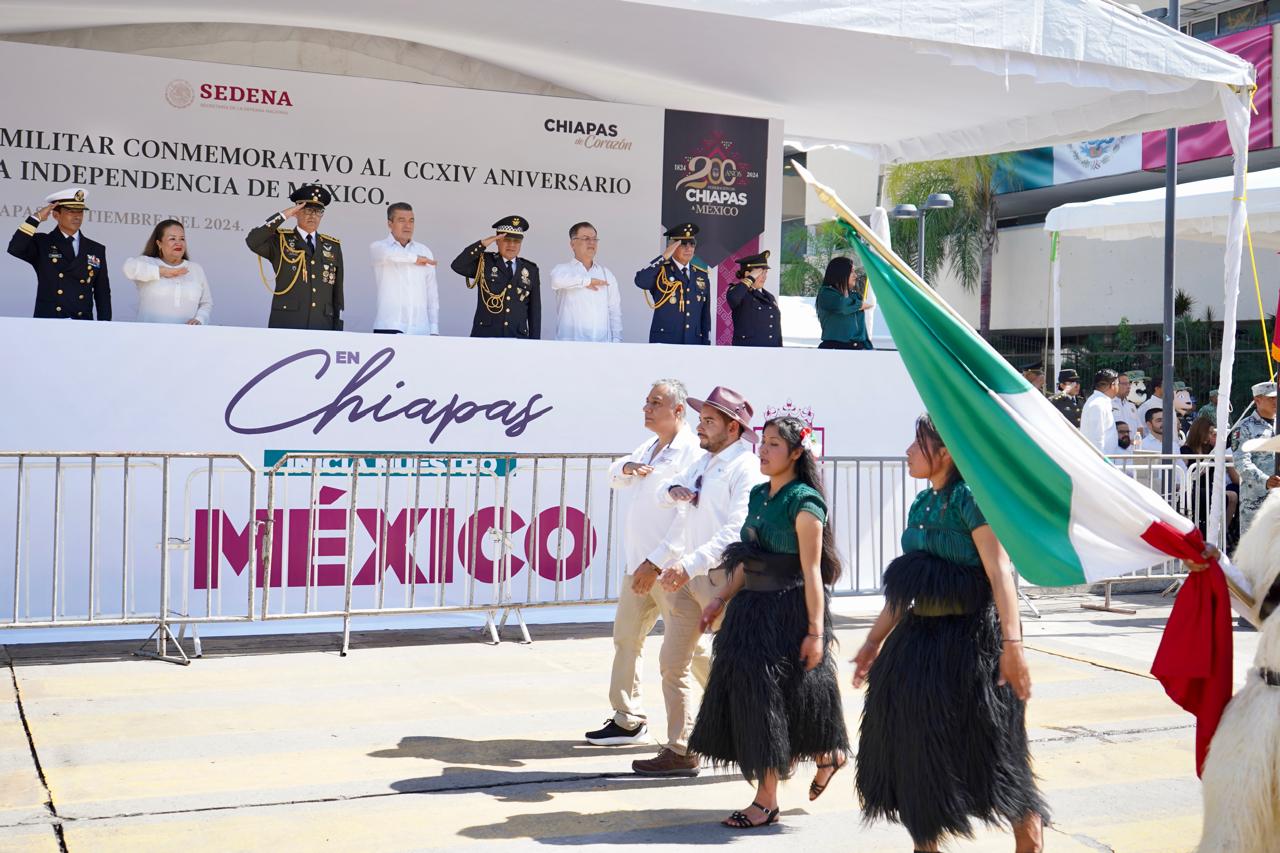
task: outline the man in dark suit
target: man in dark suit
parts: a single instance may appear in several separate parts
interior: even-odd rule
[[[71,187],[51,194],[45,199],[46,205],[19,225],[8,246],[9,254],[32,265],[37,274],[37,291],[33,317],[95,320],[95,305],[98,320],[109,321],[112,317],[109,279],[105,247],[80,233],[87,193],[83,187]],[[39,233],[37,229],[51,214],[59,226],[49,233]]]
[[[250,231],[245,242],[253,252],[271,263],[274,271],[274,286],[268,281],[259,260],[260,275],[272,294],[269,328],[343,330],[341,314],[344,307],[343,264],[340,241],[331,235],[318,233],[318,226],[332,197],[330,191],[316,183],[298,187],[290,196],[293,206],[272,216],[263,224]],[[282,222],[296,216],[296,228],[282,228]]]
[[[524,236],[529,227],[528,220],[518,216],[509,216],[494,223],[495,234],[477,241],[465,248],[451,263],[452,270],[466,279],[468,288],[477,288],[477,303],[471,333],[471,337],[539,338],[541,314],[540,279],[537,265],[519,256]],[[488,252],[483,250],[496,243],[498,252]]]
[[[782,334],[778,299],[764,287],[770,268],[768,262],[770,251],[739,258],[737,276],[739,280],[726,290],[726,300],[732,311],[734,346],[756,346],[771,347],[782,346]]]
[[[692,263],[699,227],[692,223],[681,223],[667,230],[664,234],[670,241],[663,253],[634,275],[635,285],[646,292],[646,297],[654,313],[651,323],[650,342],[709,345],[711,292],[709,274],[706,268]]]

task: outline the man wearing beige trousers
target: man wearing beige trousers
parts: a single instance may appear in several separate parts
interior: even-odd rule
[[[645,639],[662,613],[667,597],[656,581],[661,571],[659,563],[669,556],[664,542],[679,512],[674,504],[661,505],[656,492],[665,480],[686,469],[701,453],[698,440],[685,419],[687,391],[679,380],[667,379],[656,381],[647,394],[643,408],[645,427],[657,436],[646,440],[628,456],[616,461],[609,470],[612,487],[619,492],[620,514],[624,521],[624,553],[627,575],[622,581],[613,630],[615,651],[608,695],[614,712],[601,729],[585,733],[587,741],[600,747],[648,743],[647,718],[642,706],[640,674]],[[700,640],[693,657],[693,675],[704,685],[709,671],[710,637]]]
[[[703,610],[728,583],[722,573],[711,571],[719,567],[725,546],[739,540],[752,486],[764,481],[754,449],[757,438],[751,427],[752,407],[738,392],[719,386],[704,400],[689,398],[688,405],[700,414],[696,432],[703,455],[656,489],[659,506],[684,506],[684,512],[677,518],[650,563],[662,567],[660,608],[665,627],[659,659],[668,726],[667,743],[655,758],[633,762],[633,771],[639,775],[669,777],[699,775],[699,759],[686,748],[697,710],[691,699],[693,676],[705,684],[708,669],[699,661],[695,671],[695,659],[705,652],[707,638],[698,627]]]

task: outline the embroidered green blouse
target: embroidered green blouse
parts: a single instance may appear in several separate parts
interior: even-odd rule
[[[923,550],[940,558],[965,566],[977,566],[982,564],[971,532],[987,523],[968,486],[964,481],[954,481],[939,493],[928,487],[916,496],[910,508],[901,541],[904,552]]]
[[[796,516],[801,512],[808,512],[817,517],[820,522],[825,523],[827,511],[824,499],[819,492],[797,480],[792,480],[770,498],[770,483],[766,482],[755,486],[750,493],[747,518],[742,529],[742,539],[746,542],[753,542],[765,550],[774,553],[799,554],[799,549],[795,526]]]

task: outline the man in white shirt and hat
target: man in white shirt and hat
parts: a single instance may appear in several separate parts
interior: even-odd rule
[[[751,427],[753,408],[741,394],[723,386],[715,388],[704,400],[689,398],[688,405],[700,414],[697,432],[704,454],[680,474],[665,482],[657,492],[660,505],[683,505],[686,509],[673,525],[652,562],[664,568],[659,578],[665,597],[664,632],[659,661],[668,725],[666,744],[654,759],[633,761],[633,771],[644,776],[697,776],[700,760],[686,748],[697,711],[691,700],[692,661],[703,635],[699,625],[703,610],[728,583],[722,572],[712,578],[711,571],[719,566],[726,546],[739,540],[747,512],[751,488],[765,479],[754,451],[757,437]]]
[[[627,745],[647,742],[647,716],[642,707],[640,677],[644,641],[661,613],[665,616],[668,598],[657,582],[666,553],[664,541],[678,515],[676,505],[659,503],[658,492],[666,480],[687,469],[701,454],[699,442],[685,419],[687,394],[684,384],[672,378],[655,381],[644,400],[644,427],[654,433],[628,456],[618,460],[610,468],[611,487],[618,493],[618,510],[623,522],[625,566],[613,628],[614,654],[608,697],[614,712],[601,729],[585,733],[586,741],[599,746]],[[693,675],[704,687],[710,669],[710,636],[701,635],[693,656]]]
[[[622,342],[620,295],[615,277],[607,268],[597,262],[598,234],[593,225],[585,221],[574,224],[569,230],[570,246],[574,259],[556,266],[551,273],[551,284],[557,300],[557,340],[604,342]]]
[[[9,254],[30,264],[36,270],[37,290],[33,317],[44,318],[94,320],[107,321],[112,319],[111,297],[105,246],[83,235],[80,230],[87,207],[87,190],[73,185],[50,194],[45,199],[45,205],[19,225],[8,246]],[[39,232],[37,228],[51,216],[58,226],[49,232]]]
[[[387,208],[389,236],[371,244],[370,249],[376,284],[376,310],[373,328],[374,333],[398,334],[437,335],[439,306],[434,257],[428,246],[414,240],[415,218],[411,204],[397,201]]]

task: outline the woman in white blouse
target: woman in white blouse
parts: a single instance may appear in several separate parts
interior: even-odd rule
[[[188,259],[184,226],[179,221],[169,218],[156,225],[141,256],[126,260],[123,273],[138,287],[139,302],[137,318],[138,322],[181,323],[199,325],[209,324],[212,307],[212,301],[205,273],[200,265]]]

